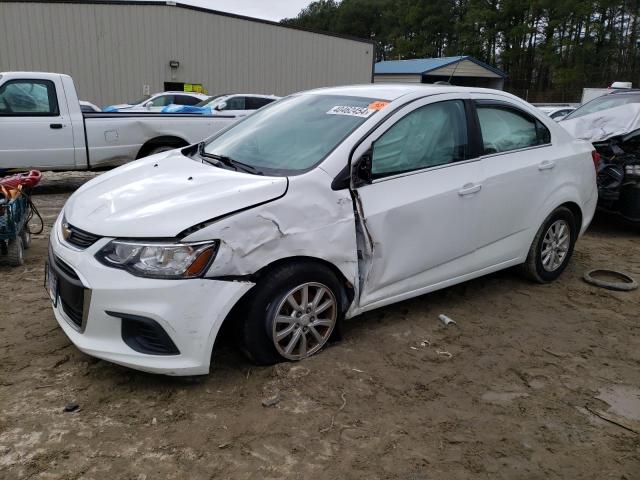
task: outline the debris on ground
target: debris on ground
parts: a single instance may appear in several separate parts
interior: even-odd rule
[[[78,403],[72,402],[67,404],[66,404],[64,408],[64,412],[75,412],[79,410],[80,409],[80,405]]]
[[[588,283],[605,289],[621,291],[628,291],[635,290],[638,286],[638,284],[633,277],[624,272],[608,269],[593,269],[586,272],[583,277],[584,281]]]
[[[458,325],[457,324],[454,320],[447,316],[443,314],[440,314],[438,318],[439,318],[445,327],[447,327],[452,324],[454,325]]]
[[[281,396],[280,392],[277,392],[277,393],[270,397],[266,398],[262,400],[262,405],[265,407],[271,407],[277,405],[281,400]]]

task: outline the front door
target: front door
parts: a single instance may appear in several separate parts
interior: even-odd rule
[[[361,209],[363,237],[367,237],[372,250],[363,252],[361,264],[361,291],[360,306],[365,308],[414,296],[439,284],[477,270],[477,261],[474,257],[483,178],[481,162],[474,160],[470,146],[466,107],[461,94],[432,96],[412,104],[391,117],[362,145],[356,150],[356,156],[365,148],[371,159],[372,182],[358,187],[355,193]],[[358,163],[354,157],[354,169]]]
[[[57,101],[59,97],[64,100],[64,95],[58,95],[62,90],[62,85],[58,82],[41,79],[17,79],[8,81],[0,86],[0,170],[12,168],[18,166],[22,169],[29,168],[68,168],[75,164],[74,157],[75,152],[72,125],[65,104]]]

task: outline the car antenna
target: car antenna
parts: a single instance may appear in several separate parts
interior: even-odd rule
[[[451,85],[451,81],[457,69],[457,68],[462,60],[463,56],[459,56],[459,58],[455,65],[453,70],[447,82],[450,86]]]

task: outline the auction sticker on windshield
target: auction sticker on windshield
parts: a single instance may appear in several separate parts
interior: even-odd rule
[[[339,115],[343,115],[361,117],[367,118],[376,111],[367,107],[355,106],[335,106],[329,110],[326,114]]]

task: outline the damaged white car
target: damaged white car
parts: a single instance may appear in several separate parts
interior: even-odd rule
[[[173,375],[205,374],[209,369],[213,347],[223,324],[235,330],[249,356],[258,364],[303,359],[323,348],[344,318],[519,264],[536,282],[554,281],[566,267],[576,241],[592,220],[597,197],[591,144],[573,138],[555,122],[530,105],[507,93],[461,87],[365,85],[315,90],[283,98],[198,145],[159,154],[110,171],[84,185],[68,200],[51,233],[47,283],[57,320],[70,339],[85,353],[133,368]]]

